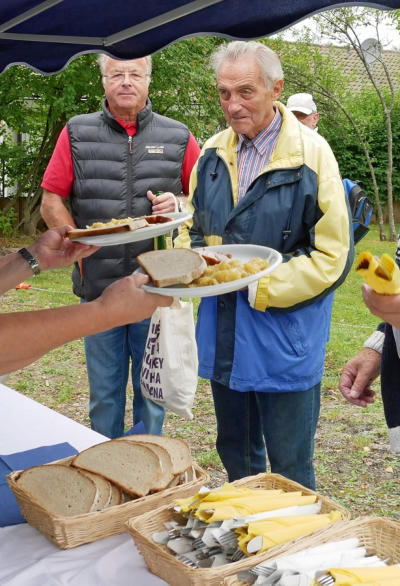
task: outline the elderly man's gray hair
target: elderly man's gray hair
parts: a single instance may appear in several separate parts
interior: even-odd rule
[[[220,66],[226,61],[234,61],[243,56],[250,56],[254,57],[260,66],[267,89],[271,89],[276,81],[284,77],[282,67],[278,55],[272,50],[263,44],[255,41],[234,41],[230,43],[222,45],[214,51],[210,58],[210,62],[217,76]]]
[[[107,60],[112,57],[110,57],[104,54],[100,54],[97,59],[100,69],[102,76],[105,74],[105,69]],[[150,55],[149,55],[145,57],[147,68],[147,74],[150,78],[151,77],[152,69],[152,59]]]

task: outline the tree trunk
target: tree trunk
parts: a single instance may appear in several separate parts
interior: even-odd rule
[[[50,129],[49,124],[50,109],[43,139],[37,156],[24,182],[20,187],[15,197],[20,199],[22,203],[22,210],[21,219],[18,226],[23,233],[31,236],[36,233],[38,224],[41,220],[40,209],[40,202],[42,191],[40,184],[42,179],[37,176],[41,173],[43,158],[47,157],[47,153],[52,152],[62,127],[60,121]],[[23,193],[27,197],[20,197]],[[28,185],[30,190],[26,191]]]
[[[387,131],[388,141],[388,161],[386,174],[387,188],[388,207],[388,211],[389,233],[390,241],[394,242],[397,241],[397,237],[395,224],[394,217],[393,194],[392,176],[393,170],[393,155],[392,132],[390,110],[389,112],[385,112],[386,116]]]

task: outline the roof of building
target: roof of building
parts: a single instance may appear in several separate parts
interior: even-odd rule
[[[320,52],[324,55],[333,57],[335,62],[342,67],[344,73],[350,80],[351,89],[355,91],[360,91],[367,85],[373,85],[368,77],[365,67],[355,50],[349,47],[342,47],[330,45],[320,45]],[[396,90],[400,90],[400,51],[384,50],[382,53],[382,59],[389,73],[392,84]],[[388,82],[384,66],[380,60],[376,60],[371,66],[374,76],[377,80],[380,87],[388,86]]]

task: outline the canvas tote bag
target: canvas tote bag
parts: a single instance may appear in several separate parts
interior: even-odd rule
[[[181,416],[189,420],[194,418],[191,410],[198,382],[198,360],[192,302],[184,302],[176,298],[171,306],[157,308],[151,319],[141,370],[141,388],[143,396]]]

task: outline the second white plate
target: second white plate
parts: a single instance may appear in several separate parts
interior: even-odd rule
[[[160,224],[155,224],[147,227],[132,231],[119,233],[94,236],[82,237],[73,239],[74,241],[86,244],[100,246],[105,246],[123,244],[150,239],[161,235],[166,234],[180,226],[184,222],[191,218],[191,214],[183,212],[174,212],[170,213],[166,213],[161,215],[172,218],[171,222],[167,222]]]
[[[259,257],[267,260],[268,264],[267,268],[259,272],[244,278],[211,286],[189,287],[180,286],[156,287],[153,285],[142,285],[142,288],[148,292],[155,293],[167,296],[192,298],[197,297],[205,297],[219,295],[235,291],[246,287],[251,283],[271,273],[282,261],[282,257],[280,253],[274,249],[262,246],[249,244],[232,244],[228,245],[217,245],[204,248],[204,250],[210,250],[224,254],[230,254],[233,259],[238,259],[243,262],[247,262],[256,257]]]

